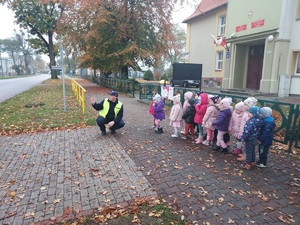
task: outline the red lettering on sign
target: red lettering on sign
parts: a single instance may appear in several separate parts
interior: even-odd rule
[[[237,26],[236,28],[236,32],[240,32],[246,30],[247,29],[247,25],[245,24],[243,25]]]
[[[255,21],[251,23],[251,28],[255,28],[264,26],[264,21],[266,20],[262,19],[261,20]]]

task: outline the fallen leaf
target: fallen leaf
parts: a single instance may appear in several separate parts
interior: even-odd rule
[[[80,171],[79,174],[80,176],[84,176],[84,172]]]
[[[62,200],[60,199],[55,199],[53,202],[53,204],[56,204],[60,202]]]
[[[227,224],[234,224],[236,222],[230,218],[229,217]]]
[[[15,197],[16,196],[16,192],[14,191],[8,191],[7,194],[8,197]]]

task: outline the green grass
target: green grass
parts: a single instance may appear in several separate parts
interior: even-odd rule
[[[64,112],[64,103],[62,95],[62,87],[61,80],[47,80],[42,84],[14,97],[0,104],[0,112],[1,118],[0,131],[0,135],[16,134],[48,130],[70,129],[79,127],[83,127],[95,124],[96,115],[94,110],[90,107],[86,105],[85,110],[85,114],[82,114],[82,109],[73,92],[72,92],[70,80],[66,82],[66,112]]]

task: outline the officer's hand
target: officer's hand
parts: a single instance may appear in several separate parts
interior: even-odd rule
[[[95,97],[92,97],[91,99],[91,103],[94,104],[96,103],[96,101]]]
[[[114,125],[114,121],[112,121],[108,123],[108,127],[112,127]]]

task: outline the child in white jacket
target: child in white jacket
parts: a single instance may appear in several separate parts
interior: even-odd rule
[[[183,111],[182,106],[180,100],[180,94],[175,95],[172,100],[173,101],[173,105],[171,109],[170,116],[170,124],[174,129],[174,134],[171,135],[171,137],[178,137],[179,130],[182,125],[182,119]]]

